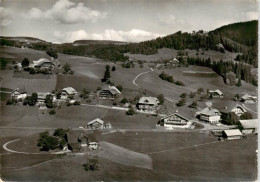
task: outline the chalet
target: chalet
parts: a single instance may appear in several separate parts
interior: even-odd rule
[[[218,124],[221,119],[221,114],[219,110],[211,108],[212,107],[207,107],[203,109],[204,110],[198,111],[196,114],[196,118],[197,116],[200,120],[208,122],[211,124]]]
[[[210,95],[215,98],[223,98],[224,96],[224,95],[221,91],[217,89],[218,90],[211,90],[209,91],[209,95]]]
[[[239,121],[242,127],[242,133],[245,134],[258,133],[258,119],[251,119],[247,120],[241,120]]]
[[[99,97],[103,99],[114,99],[122,93],[114,86],[106,85],[105,86],[104,85],[99,93]]]
[[[74,88],[70,87],[66,87],[68,88],[63,88],[61,92],[61,99],[63,100],[67,100],[69,98],[73,99],[77,93],[77,92]]]
[[[147,110],[152,111],[157,109],[159,105],[159,100],[155,97],[141,97],[138,103],[137,104],[137,108],[140,110]]]
[[[15,89],[15,90],[11,92],[11,98],[17,100],[22,100],[26,98],[27,97],[27,93],[24,89],[20,89],[19,88]]]
[[[242,134],[239,129],[231,129],[229,130],[224,130],[223,133],[223,137],[228,140],[241,139],[242,135]]]
[[[87,146],[93,142],[98,143],[99,137],[101,134],[100,132],[96,131],[83,131],[85,132],[73,130],[69,130],[65,135],[65,139],[68,145],[68,149],[74,152],[77,152],[83,149],[86,149]]]
[[[247,112],[247,110],[241,105],[236,102],[232,101],[225,101],[227,102],[223,101],[225,102],[218,102],[214,104],[216,109],[218,109],[221,113],[223,115],[233,112],[234,113],[238,116],[240,117],[243,113]]]
[[[179,64],[179,60],[175,58],[174,58],[168,62],[172,65],[178,65]]]
[[[189,121],[188,119],[184,117],[177,113],[175,113],[170,115],[169,115],[162,118],[158,123],[160,125],[165,127],[166,128],[170,128],[168,129],[182,127],[187,126],[187,125]]]
[[[243,102],[247,104],[253,104],[257,102],[257,97],[256,96],[252,96],[248,94],[246,94],[241,97],[241,102]]]
[[[34,62],[28,67],[32,68],[45,69],[52,69],[54,68],[54,64],[49,60],[45,58],[42,58],[36,61],[32,61]]]
[[[44,103],[48,94],[49,96],[51,93],[37,92],[38,97],[37,102],[40,103]]]
[[[90,129],[109,129],[111,128],[111,124],[110,123],[106,123],[106,125],[104,121],[98,118],[95,119],[87,123],[87,128]]]

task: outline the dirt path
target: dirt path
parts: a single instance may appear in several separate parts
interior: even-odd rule
[[[133,84],[139,87],[139,86],[136,82],[136,81],[138,78],[139,77],[144,74],[146,74],[154,71],[151,67],[151,71],[149,71],[143,72],[137,75],[133,80]]]
[[[258,113],[250,109],[243,104],[242,105],[245,109],[250,111],[254,113],[254,114],[258,114]]]
[[[196,148],[200,146],[208,145],[223,142],[221,141],[213,141],[215,142],[211,142],[199,144],[187,146],[182,147],[178,148],[169,149],[155,152],[147,153],[150,155],[160,153],[166,152],[170,151],[179,150],[190,148]]]

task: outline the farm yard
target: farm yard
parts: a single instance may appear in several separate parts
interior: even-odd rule
[[[96,58],[70,55],[58,53],[58,57],[55,61],[43,51],[34,50],[29,48],[0,47],[0,56],[8,61],[7,68],[1,71],[0,88],[1,103],[0,112],[1,178],[10,181],[22,180],[26,181],[53,180],[61,181],[66,180],[89,180],[93,181],[102,180],[142,180],[146,181],[179,180],[185,180],[206,181],[210,180],[229,181],[249,181],[257,178],[257,138],[256,134],[250,134],[238,140],[227,140],[213,135],[212,130],[238,129],[237,123],[226,124],[220,122],[216,124],[202,120],[195,115],[205,108],[213,108],[220,103],[230,102],[242,105],[251,115],[253,120],[257,118],[257,103],[243,103],[238,99],[234,101],[235,95],[241,97],[246,94],[257,95],[257,87],[241,79],[241,86],[230,86],[225,83],[223,78],[210,68],[196,65],[167,67],[164,61],[178,56],[178,50],[165,48],[159,49],[157,54],[147,55],[125,53],[132,62],[127,66],[128,62],[111,62]],[[77,133],[93,131],[86,126],[96,118],[112,127],[99,129],[101,136],[98,142],[99,148],[95,150],[86,149],[75,152],[71,149],[57,149],[46,151],[40,150],[38,145],[40,134],[46,131],[53,133],[58,128]],[[60,65],[50,74],[34,74],[24,71],[14,71],[13,62],[21,63],[25,57],[31,62],[41,58],[45,58]],[[57,100],[66,97],[67,101],[61,101],[59,105],[48,107],[47,97],[43,102],[31,105],[19,100],[11,104],[7,104],[15,92],[20,90],[26,90],[27,96],[32,97],[33,93],[48,93]],[[206,58],[210,57],[214,60],[224,59],[223,61],[235,60],[237,53],[227,51],[223,53],[212,50],[206,51],[185,49],[189,56]],[[187,120],[192,124],[188,127],[166,128],[167,121],[160,123],[166,117],[174,115],[180,118],[178,125]],[[89,173],[82,167],[84,163],[94,157],[98,157],[99,169]],[[139,109],[143,97],[145,102],[158,102],[158,107],[154,110]],[[107,94],[106,86],[112,90],[112,99],[101,98],[101,93]],[[209,91],[222,90],[224,97],[213,97]],[[104,81],[107,69],[110,70],[108,79]],[[65,72],[65,65],[69,65],[69,72]],[[75,90],[75,95],[67,93]],[[65,147],[71,146],[68,140]],[[114,92],[120,93],[114,96]],[[183,99],[184,103],[180,104]]]

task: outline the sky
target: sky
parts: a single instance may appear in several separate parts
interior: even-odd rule
[[[0,0],[0,35],[5,36],[26,36],[38,38],[51,42],[56,43],[72,42],[76,40],[86,39],[97,40],[111,40],[131,42],[138,42],[155,38],[161,36],[172,34],[178,31],[187,32],[202,30],[209,31],[227,24],[258,19],[258,5],[257,0]]]

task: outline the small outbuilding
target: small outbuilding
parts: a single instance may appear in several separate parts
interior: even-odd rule
[[[103,99],[114,99],[120,95],[122,93],[116,88],[118,87],[108,85],[104,85],[106,86],[103,86],[99,93],[99,97]]]
[[[20,89],[18,88],[14,90],[11,92],[11,98],[17,100],[23,99],[22,100],[26,98],[27,97],[27,93],[24,89]]]
[[[246,134],[257,133],[258,133],[258,123],[259,125],[258,121],[259,123],[258,119],[249,119],[247,120],[241,120],[239,121],[241,125],[243,130],[242,129],[242,133]]]
[[[211,90],[209,91],[209,95],[210,95],[215,98],[223,98],[224,96],[224,94],[218,89],[216,90]]]
[[[223,137],[227,139],[227,140],[231,140],[240,139],[242,138],[242,134],[239,129],[231,129],[229,130],[224,130],[223,133]]]
[[[246,104],[255,104],[257,101],[257,96],[252,96],[248,94],[246,94],[241,97],[241,102],[244,102]]]
[[[145,110],[152,111],[157,109],[159,105],[159,101],[158,98],[154,97],[141,97],[138,103],[137,104],[137,108],[140,110]]]

